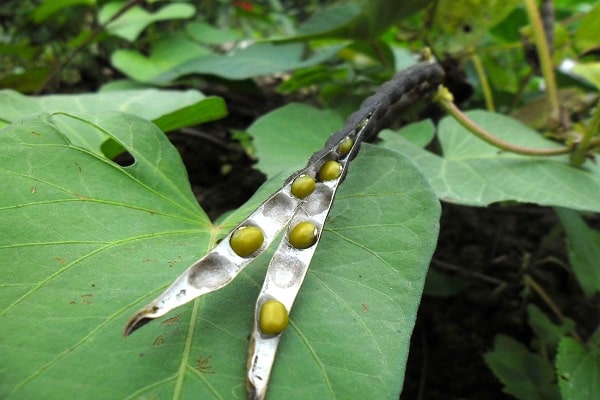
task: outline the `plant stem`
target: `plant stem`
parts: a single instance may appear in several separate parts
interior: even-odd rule
[[[495,107],[491,90],[486,74],[484,70],[480,58],[474,51],[470,57],[472,61],[481,84],[486,105],[487,110],[495,113]]]
[[[441,86],[433,99],[447,112],[453,116],[460,124],[476,136],[485,142],[502,150],[518,154],[536,156],[552,156],[571,153],[572,149],[568,146],[548,149],[538,149],[525,147],[513,144],[496,137],[482,128],[465,115],[453,102],[452,94],[445,87]]]
[[[542,73],[547,89],[548,98],[551,108],[551,112],[550,117],[552,125],[558,124],[560,117],[560,105],[554,72],[547,41],[545,35],[543,25],[536,4],[536,0],[523,0],[533,29],[533,38],[536,44],[538,57]]]
[[[594,143],[600,142],[600,138],[593,138],[600,129],[600,105],[598,105],[595,110],[591,120],[589,124],[583,132],[583,136],[581,140],[577,145],[572,155],[571,159],[571,163],[576,166],[582,165],[586,158],[586,154],[588,150],[592,147],[594,147]]]
[[[524,280],[527,285],[533,289],[544,302],[552,311],[561,323],[564,323],[565,317],[560,309],[544,289],[544,288],[535,281],[531,275],[525,274],[524,276]],[[574,328],[571,332],[572,337],[581,343],[583,342],[581,337]]]

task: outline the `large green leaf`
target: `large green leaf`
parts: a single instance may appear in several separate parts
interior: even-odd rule
[[[248,130],[253,135],[258,157],[257,167],[269,177],[270,177],[285,169],[290,168],[298,169],[306,163],[308,155],[323,147],[326,138],[341,126],[343,121],[337,114],[329,110],[319,110],[304,104],[290,104],[274,111],[258,119]],[[301,137],[303,141],[298,141],[296,137]]]
[[[171,91],[151,89],[130,90],[110,91],[92,94],[32,96],[25,96],[13,91],[7,90],[0,91],[0,127],[4,126],[32,114],[44,112],[67,112],[81,116],[92,115],[107,111],[119,111],[137,115],[151,121],[165,132],[180,128],[221,118],[228,113],[222,97],[207,97],[195,90],[179,91]],[[72,118],[61,119],[63,133],[69,132],[70,140],[80,144],[84,143],[94,151],[112,157],[122,150],[122,146],[115,146],[113,141],[108,140],[105,134],[91,127]]]
[[[522,202],[558,206],[581,210],[600,212],[600,167],[588,162],[582,168],[571,167],[567,156],[545,157],[523,156],[511,153],[505,153],[475,137],[452,118],[446,117],[441,122],[438,128],[438,139],[442,147],[443,157],[431,153],[403,139],[402,131],[395,133],[388,131],[382,132],[383,145],[412,159],[424,173],[440,199],[450,202],[468,205],[483,206],[496,202],[511,200]],[[559,145],[542,137],[536,132],[510,118],[494,113],[479,111],[467,112],[470,118],[489,132],[511,143],[534,148],[553,148]]]
[[[211,96],[207,96],[196,90],[177,91],[172,90],[142,89],[130,90],[110,91],[92,94],[61,95],[25,96],[15,91],[5,90],[0,91],[0,127],[4,127],[9,123],[39,112],[63,112],[92,114],[107,111],[118,111],[133,114],[154,122],[164,131],[170,131],[182,127],[206,122],[224,117],[228,113],[222,98]]]
[[[192,303],[124,339],[120,334],[128,317],[167,286],[183,269],[203,254],[252,207],[283,182],[281,176],[269,182],[244,208],[213,225],[195,202],[179,157],[160,130],[141,118],[123,114],[100,114],[88,123],[124,146],[137,160],[132,167],[119,167],[83,144],[74,145],[55,122],[69,116],[40,116],[15,123],[0,132],[0,261],[2,281],[0,288],[0,397],[9,399],[120,398],[161,398],[244,399],[245,361],[255,299],[266,267],[267,253],[229,286]],[[291,315],[290,327],[283,337],[270,388],[270,398],[306,399],[361,398],[398,399],[409,343],[429,259],[434,247],[440,210],[437,200],[416,168],[405,159],[389,151],[365,146],[340,190],[313,264]]]
[[[468,205],[481,206],[509,200],[600,212],[600,167],[588,162],[581,168],[571,167],[567,156],[547,157],[531,157],[502,152],[472,135],[453,119],[448,117],[442,120],[438,128],[438,139],[443,149],[443,158],[422,148],[432,136],[435,127],[427,121],[407,126],[398,132],[383,130],[380,135],[383,140],[378,144],[408,158],[415,162],[427,178],[440,199],[450,202]],[[328,111],[320,111],[305,105],[289,105],[271,113],[257,121],[249,130],[254,135],[259,157],[258,167],[269,175],[289,164],[299,166],[303,164],[302,154],[311,153],[322,147],[327,137],[339,123],[339,117]],[[467,112],[472,120],[497,136],[512,143],[537,148],[549,148],[559,146],[514,120],[498,114],[480,111]],[[302,133],[304,140],[300,143],[290,143],[290,130]],[[278,129],[268,129],[272,125]]]

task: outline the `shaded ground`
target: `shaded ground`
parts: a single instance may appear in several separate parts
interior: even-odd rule
[[[465,286],[459,293],[444,297],[427,295],[423,297],[411,346],[404,389],[401,399],[508,399],[513,398],[502,393],[502,386],[483,361],[482,355],[492,349],[495,334],[503,333],[528,345],[535,342],[527,322],[526,305],[532,302],[552,316],[549,305],[524,282],[525,275],[536,281],[566,316],[575,320],[579,334],[586,338],[598,323],[600,308],[597,301],[586,301],[567,267],[567,258],[562,232],[552,209],[528,205],[494,206],[487,208],[473,208],[444,204],[439,243],[431,267]],[[277,105],[250,97],[245,99],[227,99],[231,115],[226,119],[169,136],[182,155],[199,201],[212,218],[244,203],[264,180],[264,176],[252,168],[252,162],[240,144],[231,140],[229,132],[233,129],[244,129],[257,117]]]
[[[506,399],[513,398],[502,393],[500,384],[483,361],[482,355],[492,349],[496,334],[505,334],[531,347],[536,342],[527,322],[526,304],[533,303],[558,322],[547,303],[524,281],[526,275],[539,284],[564,315],[576,321],[578,334],[587,338],[598,322],[600,308],[597,301],[587,301],[567,267],[567,259],[562,232],[552,209],[526,205],[506,207],[472,208],[444,204],[440,237],[431,267],[447,274],[461,277],[467,285],[459,294],[448,297],[424,296],[419,311],[416,328],[412,340],[403,399],[415,399],[420,389],[424,399]]]

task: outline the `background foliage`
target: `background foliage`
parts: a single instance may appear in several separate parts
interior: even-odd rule
[[[272,398],[305,398],[309,387],[316,398],[352,398],[362,391],[371,398],[399,398],[420,298],[426,294],[419,319],[426,321],[427,298],[459,304],[463,296],[480,292],[482,282],[495,282],[495,289],[479,296],[482,304],[496,303],[513,322],[478,339],[480,353],[465,356],[478,359],[495,375],[498,389],[457,389],[456,397],[489,395],[526,399],[588,399],[600,397],[600,280],[598,219],[600,191],[600,170],[595,162],[600,124],[599,97],[600,5],[581,0],[551,2],[450,0],[402,2],[370,1],[158,1],[40,0],[0,4],[0,253],[0,352],[0,398],[83,398],[243,398],[246,348],[254,300],[264,273],[268,253],[226,289],[196,301],[125,340],[119,335],[128,316],[158,293],[283,182],[286,175],[300,166],[379,84],[415,61],[414,53],[428,45],[447,72],[445,83],[468,118],[495,136],[513,144],[538,149],[571,148],[570,154],[548,157],[507,153],[473,136],[455,118],[428,104],[413,108],[381,134],[376,146],[365,145],[341,190],[279,354],[270,390]],[[437,241],[440,199],[446,219],[461,205],[470,212],[527,213],[529,223],[537,225],[536,215],[552,216],[552,229],[530,246],[515,242],[517,260],[505,271],[475,269],[475,262],[457,266],[443,260],[445,243],[439,242],[432,270],[426,271]],[[218,184],[241,185],[229,179],[241,169],[244,185],[254,185],[252,165],[269,179],[244,206],[245,196],[209,215],[210,190],[194,191],[192,164],[212,156],[217,164],[202,173]],[[403,396],[436,398],[435,365],[408,376]],[[456,229],[459,250],[474,246],[465,230]],[[190,137],[207,149],[189,161]],[[456,342],[470,339],[434,325]],[[547,253],[549,243],[561,243],[562,253]],[[421,355],[415,335],[410,353]],[[482,233],[495,228],[484,223],[476,226]],[[478,312],[464,307],[462,316]]]

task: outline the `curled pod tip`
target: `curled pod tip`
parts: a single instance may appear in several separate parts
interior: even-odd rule
[[[336,179],[341,175],[342,169],[341,164],[336,161],[331,160],[326,162],[322,165],[319,171],[319,177],[321,181],[328,181]]]
[[[291,186],[291,193],[296,197],[300,199],[304,199],[314,191],[316,186],[316,181],[311,177],[307,175],[301,175],[296,178],[293,182]]]
[[[288,313],[286,307],[280,302],[276,300],[268,300],[261,307],[259,318],[259,325],[261,333],[268,335],[278,335],[288,326]]]
[[[230,239],[230,246],[235,253],[241,257],[248,257],[259,249],[262,245],[264,241],[264,236],[262,232],[258,227],[252,226],[244,226],[237,229],[232,235]]]
[[[289,232],[288,239],[290,244],[294,247],[298,249],[305,249],[311,247],[316,242],[317,236],[317,229],[315,225],[310,222],[305,221],[299,223]]]
[[[348,137],[342,141],[339,146],[338,151],[341,156],[346,156],[351,150],[354,144],[354,140],[349,137]]]

